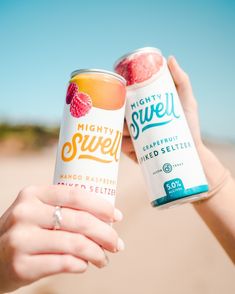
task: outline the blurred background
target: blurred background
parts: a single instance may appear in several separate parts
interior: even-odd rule
[[[58,133],[66,89],[70,74],[74,70],[80,68],[100,68],[112,70],[112,65],[118,57],[131,50],[145,46],[153,46],[161,49],[165,56],[174,55],[191,78],[194,91],[200,107],[200,117],[203,136],[206,142],[224,163],[235,175],[235,120],[234,116],[235,102],[235,78],[234,74],[235,62],[235,2],[227,0],[221,1],[166,1],[117,1],[29,0],[0,0],[0,178],[1,188],[0,213],[4,212],[14,199],[22,187],[31,184],[47,184],[52,182]],[[164,211],[159,211],[150,207],[139,168],[123,155],[121,160],[119,176],[119,188],[117,204],[124,212],[125,220],[116,228],[126,243],[126,251],[118,255],[110,257],[112,263],[105,269],[100,271],[91,267],[85,275],[65,275],[48,278],[14,293],[56,294],[69,293],[120,293],[205,294],[235,293],[234,267],[223,251],[190,205]],[[133,177],[126,179],[127,169]]]

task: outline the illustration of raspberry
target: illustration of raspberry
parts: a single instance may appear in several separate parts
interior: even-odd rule
[[[78,118],[87,114],[92,107],[92,101],[89,95],[85,93],[81,92],[77,92],[79,93],[76,93],[71,102],[70,107],[70,112],[72,116]]]
[[[66,104],[70,104],[72,100],[76,95],[78,92],[78,85],[76,83],[72,82],[73,83],[70,83],[67,90],[66,99]]]
[[[163,64],[163,60],[162,56],[157,53],[144,53],[140,54],[135,54],[133,57],[125,59],[118,64],[115,69],[117,73],[121,75],[125,78],[127,82],[127,86],[132,85],[136,83],[140,83],[147,80],[153,76],[153,75],[159,71]]]

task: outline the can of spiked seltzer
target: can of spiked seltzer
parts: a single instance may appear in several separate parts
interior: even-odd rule
[[[188,126],[174,83],[168,68],[166,60],[159,49],[147,47],[129,53],[119,59],[115,64],[115,71],[124,77],[127,81],[126,121],[130,132],[135,149],[138,161],[143,171],[152,205],[161,208],[171,207],[182,203],[195,201],[206,197],[208,189],[207,181]]]
[[[54,184],[78,187],[84,190],[92,193],[109,201],[113,204],[115,200],[119,158],[120,154],[125,107],[126,85],[124,78],[115,73],[102,70],[92,69],[76,70],[71,75],[71,79],[68,86],[60,132],[55,170],[54,179]]]

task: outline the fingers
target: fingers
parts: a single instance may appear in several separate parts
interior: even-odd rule
[[[134,148],[131,137],[123,137],[122,146],[122,150],[124,153],[128,155],[130,153],[135,151]]]
[[[81,210],[62,207],[61,210],[62,217],[61,226],[61,230],[82,234],[88,238],[92,240],[105,249],[112,252],[116,252],[122,249],[123,245],[123,241],[119,238],[116,232],[110,225],[86,211]],[[42,202],[39,199],[31,197],[31,199],[29,203],[25,201],[17,204],[12,210],[11,216],[8,228],[15,224],[20,224],[24,225],[28,224],[45,229],[53,229],[54,225],[54,218],[55,206],[50,205]],[[58,191],[62,188],[62,192],[64,191],[64,187],[60,187],[58,187]],[[45,191],[49,188],[45,187]],[[113,212],[113,208],[110,204],[112,210]]]
[[[130,137],[130,135],[129,130],[127,125],[126,120],[124,121],[123,134],[124,138],[125,136]]]
[[[61,273],[82,273],[86,271],[88,266],[87,262],[83,260],[73,256],[64,254],[59,255],[55,254],[53,255],[43,254],[41,255],[35,255],[27,256],[29,255],[24,255],[19,258],[16,261],[14,265],[14,272],[18,279],[28,282],[34,281],[42,278],[48,276]]]
[[[136,155],[132,141],[130,137],[123,137],[122,144],[122,151],[129,157],[136,162],[138,161]]]
[[[86,212],[67,208],[61,208],[61,213],[62,217],[61,226],[60,230],[76,233],[84,235],[91,240],[95,242],[102,247],[107,250],[112,252],[116,252],[122,249],[121,247],[123,242],[118,236],[115,230],[108,224],[98,219],[91,214]],[[45,204],[41,203],[38,207],[38,211],[41,211],[41,215],[34,218],[34,224],[46,229],[53,229],[54,223],[53,214],[55,210],[55,207]]]
[[[195,106],[196,106],[196,101],[193,94],[192,88],[189,77],[188,76],[182,69],[179,65],[176,60],[172,55],[168,60],[168,66],[174,81],[180,99],[184,109],[186,108],[189,109]]]
[[[190,129],[196,146],[200,146],[202,143],[200,131],[200,126],[199,122],[197,102],[194,97],[189,77],[188,76],[180,67],[174,57],[170,57],[168,60],[168,66],[171,72],[181,103]]]
[[[138,161],[136,155],[132,141],[130,135],[127,125],[126,120],[124,123],[123,134],[122,147],[122,151],[130,158],[134,161],[136,162]]]
[[[44,203],[49,204],[53,206],[59,206],[64,207],[86,211],[92,214],[103,221],[108,222],[120,221],[123,217],[121,212],[117,209],[113,207],[113,205],[106,200],[100,198],[95,195],[76,188],[69,187],[56,185],[51,185],[53,186],[29,187],[22,191],[21,194],[23,198],[27,197],[31,199],[33,194]]]
[[[132,152],[128,154],[130,155],[128,155],[130,158],[131,159],[135,162],[137,163],[138,161],[135,151]]]
[[[83,260],[85,260],[91,263],[100,268],[107,265],[108,261],[105,253],[103,249],[98,245],[89,239],[84,236],[80,234],[76,234],[63,231],[53,231],[37,229],[33,228],[35,229],[31,229],[31,236],[29,240],[26,238],[22,239],[20,246],[24,248],[24,251],[28,254],[34,255],[49,254],[62,254],[71,255]]]
[[[100,268],[108,264],[108,260],[103,248],[108,250],[114,252],[124,249],[124,244],[115,231],[106,222],[118,221],[122,219],[122,215],[120,211],[116,209],[108,202],[95,196],[80,190],[67,187],[59,186],[38,187],[32,186],[22,190],[15,201],[1,220],[4,228],[1,231],[1,238],[0,242],[4,258],[2,267],[7,268],[6,279],[10,278],[12,282],[9,288],[11,290],[46,276],[62,272],[82,272],[86,270],[88,261],[89,262]],[[61,206],[63,218],[61,221],[62,226],[60,231],[50,230],[54,225],[54,218],[55,206]]]

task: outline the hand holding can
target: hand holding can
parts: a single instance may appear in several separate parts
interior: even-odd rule
[[[0,293],[5,293],[29,284],[47,276],[62,273],[82,273],[86,271],[89,263],[101,268],[108,264],[107,251],[114,253],[124,249],[124,242],[119,238],[117,232],[107,223],[120,221],[122,217],[121,212],[113,207],[114,206],[105,200],[94,196],[89,193],[65,186],[52,185],[50,186],[32,186],[22,189],[14,202],[0,218],[0,258],[1,262],[0,271]]]

